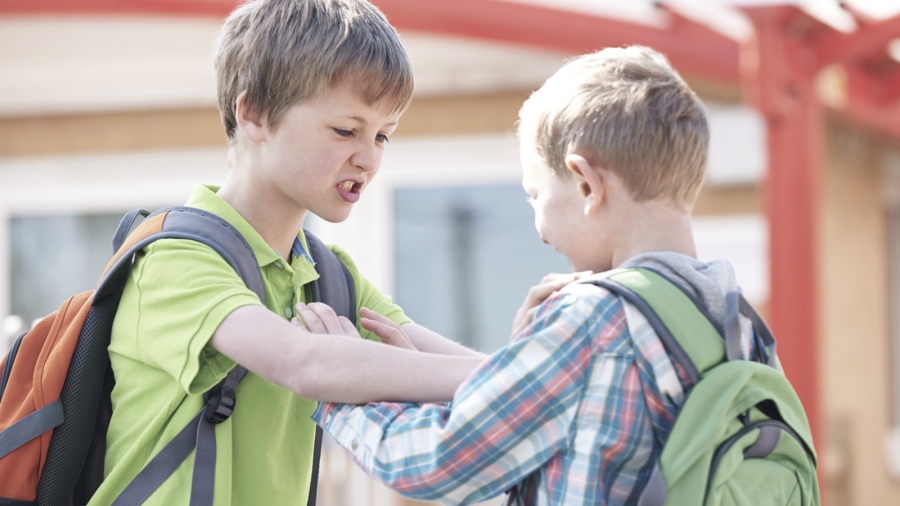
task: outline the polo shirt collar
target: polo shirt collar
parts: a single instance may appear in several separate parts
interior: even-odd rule
[[[196,184],[186,205],[190,207],[196,207],[212,213],[224,219],[238,230],[251,247],[261,267],[281,261],[280,256],[270,247],[256,230],[232,206],[217,195],[220,186],[212,185]],[[293,244],[292,249],[296,258],[308,258],[305,246],[302,228]],[[298,254],[298,250],[303,253]]]

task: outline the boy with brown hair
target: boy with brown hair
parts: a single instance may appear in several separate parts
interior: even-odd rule
[[[701,262],[696,256],[691,227],[691,209],[704,177],[709,132],[704,106],[661,55],[647,47],[609,48],[571,60],[526,101],[520,112],[519,132],[524,188],[535,211],[535,225],[540,238],[566,256],[574,270],[597,272],[547,297],[534,314],[513,324],[519,331],[511,343],[493,354],[461,385],[450,406],[381,403],[364,406],[321,403],[313,418],[351,454],[364,470],[407,496],[450,504],[470,504],[510,491],[508,504],[582,505],[635,504],[645,488],[690,380],[674,365],[645,316],[630,302],[590,281],[603,280],[612,270],[640,266],[662,272],[702,304],[714,321],[723,322],[726,312],[725,295],[738,289],[731,266],[726,261]],[[742,321],[741,352],[748,357],[753,348],[749,323]],[[401,330],[382,319],[380,335],[400,334]],[[332,317],[323,311],[321,322]]]
[[[238,363],[250,371],[237,388],[235,413],[215,429],[215,504],[305,504],[309,495],[315,426],[310,419],[317,399],[357,402],[386,399],[416,401],[448,401],[458,385],[484,357],[412,323],[395,304],[359,273],[349,255],[338,247],[331,248],[353,277],[364,338],[314,335],[297,323],[297,309],[305,311],[306,286],[318,277],[301,227],[308,212],[334,223],[344,221],[379,168],[383,150],[411,98],[414,80],[410,63],[394,29],[377,9],[364,0],[259,0],[246,3],[232,12],[221,33],[215,61],[219,105],[229,142],[229,173],[222,187],[196,185],[187,204],[222,217],[239,231],[256,255],[265,287],[265,306],[212,248],[190,240],[166,239],[155,242],[137,256],[116,316],[109,351],[116,382],[112,395],[113,412],[107,436],[104,480],[91,504],[109,504],[205,405],[204,396]],[[187,504],[192,490],[192,453],[149,497],[146,504]],[[402,328],[419,353],[380,344],[366,328],[376,313]]]

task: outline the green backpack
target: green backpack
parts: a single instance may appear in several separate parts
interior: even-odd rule
[[[800,401],[777,363],[774,338],[765,323],[737,291],[726,296],[727,315],[723,331],[711,322],[702,306],[677,285],[658,272],[643,267],[619,271],[596,283],[619,295],[638,308],[656,331],[672,360],[683,367],[691,381],[659,460],[638,502],[639,506],[672,505],[819,505],[820,501],[816,470],[817,465],[809,425]],[[741,359],[739,314],[744,314],[753,323],[758,354],[751,360]]]

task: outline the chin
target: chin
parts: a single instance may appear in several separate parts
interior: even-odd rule
[[[341,223],[347,220],[350,215],[350,211],[341,211],[337,212],[327,212],[321,213],[313,212],[316,216],[325,221],[331,223],[336,224]]]
[[[349,214],[350,213],[338,216],[318,216],[329,223],[337,224],[345,222],[349,218]]]

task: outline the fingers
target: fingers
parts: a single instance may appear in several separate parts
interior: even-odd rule
[[[299,316],[305,326],[313,333],[328,334],[359,335],[355,327],[347,318],[338,316],[330,306],[322,303],[315,302],[310,304],[298,303],[296,307]]]
[[[349,335],[359,335],[358,331],[356,327],[350,320],[343,316],[339,316],[338,319],[342,330],[344,334]]]
[[[538,306],[551,295],[568,284],[591,274],[592,270],[579,272],[563,274],[559,273],[552,273],[544,276],[538,284],[530,288],[522,305],[517,312],[514,318],[512,326],[512,336],[516,335],[526,328],[531,322]]]
[[[399,325],[383,315],[365,307],[361,307],[359,311],[360,311],[360,316],[367,319],[376,321],[388,326],[395,328],[399,330]]]
[[[529,291],[524,305],[530,306],[539,304],[553,293],[566,285],[583,277],[592,274],[590,270],[581,272],[564,274],[556,273],[552,273],[545,276],[538,285],[533,286]]]
[[[530,324],[534,317],[534,315],[537,311],[537,306],[522,311],[516,314],[513,324],[513,335],[517,334]]]
[[[360,323],[362,327],[377,335],[386,344],[405,349],[416,350],[412,342],[402,329],[396,323],[382,315],[366,308],[360,308],[360,314],[361,318]]]
[[[377,335],[381,339],[383,343],[401,348],[416,350],[415,348],[405,335],[397,329],[376,321],[363,318],[360,322],[365,329]]]

